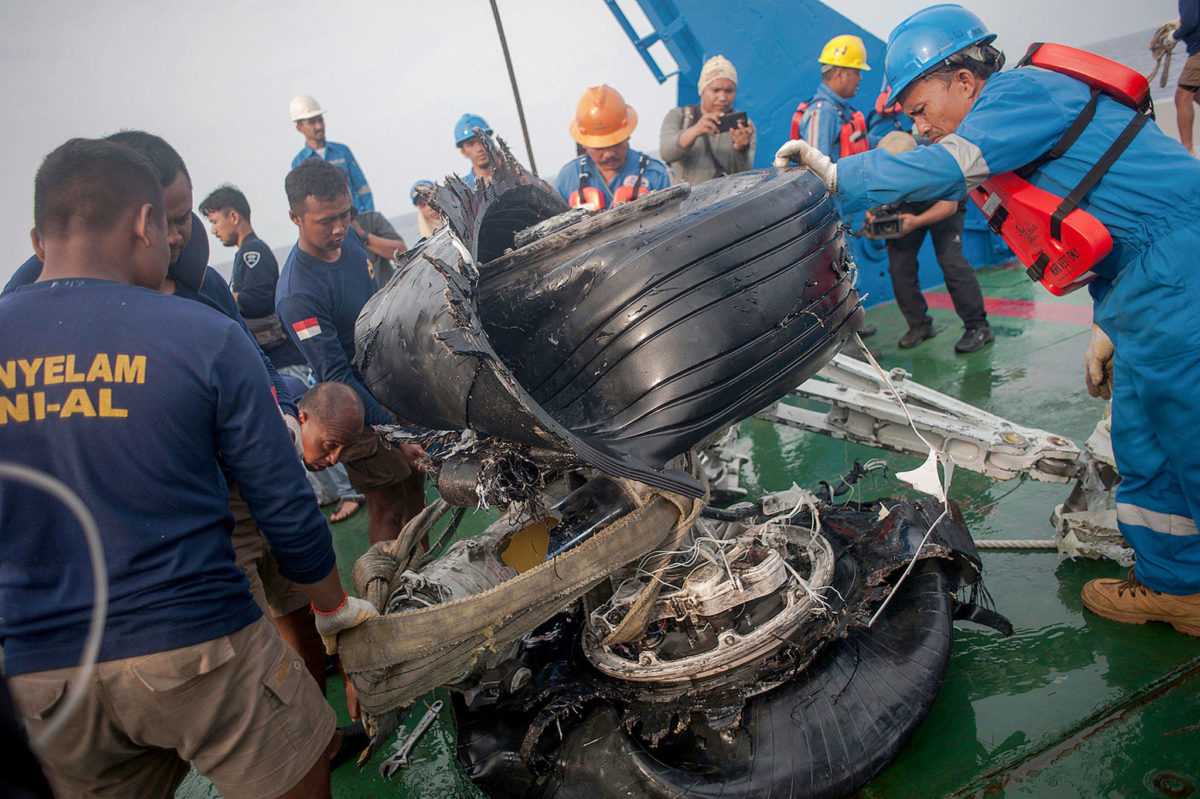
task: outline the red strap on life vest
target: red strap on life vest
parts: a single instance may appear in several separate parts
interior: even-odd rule
[[[626,185],[618,188],[614,193],[613,203],[614,207],[629,202],[635,199],[634,192],[634,186],[630,185]],[[637,197],[643,197],[651,192],[645,185],[637,186]]]
[[[649,155],[642,154],[639,161],[637,174],[634,183],[620,186],[613,194],[613,207],[623,204],[651,193],[645,182],[645,176],[649,161]]]
[[[1092,269],[1112,251],[1112,236],[1098,219],[1078,207],[1153,114],[1148,81],[1139,73],[1110,59],[1063,45],[1035,43],[1018,66],[1031,65],[1070,76],[1090,86],[1094,95],[1081,114],[1048,152],[1016,172],[993,175],[969,195],[1026,268],[1027,274],[1057,296],[1072,292],[1095,279]],[[1026,179],[1044,164],[1064,155],[1092,121],[1101,94],[1110,96],[1138,111],[1123,131],[1065,199],[1034,186]]]
[[[571,193],[568,199],[568,203],[571,208],[584,208],[590,211],[595,211],[604,210],[606,201],[603,194],[598,188],[590,186],[584,186],[581,189]]]
[[[1020,63],[1020,66],[1030,65],[1061,73],[1076,79],[1134,109],[1145,110],[1150,102],[1150,89],[1149,82],[1144,75],[1120,63],[1096,54],[1064,45],[1049,43],[1034,43]]]
[[[568,205],[572,208],[583,208],[589,211],[599,211],[605,209],[606,201],[603,191],[602,193],[599,188],[588,185],[590,176],[586,167],[587,160],[583,157],[579,157],[577,165],[578,189],[570,194],[568,198]]]
[[[840,157],[866,152],[869,148],[869,142],[867,136],[867,127],[864,115],[858,111],[853,111],[850,121],[842,124],[839,130],[839,153]],[[801,124],[804,114],[811,105],[807,102],[800,102],[792,116],[790,138],[795,141],[802,138],[800,130]]]
[[[865,118],[861,112],[854,111],[849,122],[843,124],[840,131],[840,158],[865,152],[870,149]]]
[[[890,97],[890,87],[885,85],[875,101],[875,112],[879,115],[896,115],[902,113],[902,109],[900,103],[888,104]]]
[[[1081,209],[1075,209],[1063,219],[1060,238],[1051,236],[1049,221],[1062,200],[1011,172],[995,175],[970,192],[971,199],[978,205],[994,231],[1002,236],[1019,260],[1026,265],[1030,278],[1041,283],[1053,294],[1061,296],[1085,285],[1096,276],[1089,270],[1111,252],[1113,244],[1109,231],[1095,217]]]
[[[790,140],[798,140],[801,138],[800,127],[803,116],[809,106],[809,102],[802,102],[797,105],[792,117],[790,131]]]

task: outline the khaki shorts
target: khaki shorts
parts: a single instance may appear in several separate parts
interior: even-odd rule
[[[413,473],[406,456],[383,440],[380,435],[368,426],[361,436],[342,450],[339,461],[345,465],[352,486],[361,493],[398,486],[409,480]]]
[[[1200,52],[1194,55],[1189,56],[1182,69],[1178,83],[1179,87],[1189,91],[1197,91],[1200,87]]]
[[[272,617],[285,616],[308,605],[308,600],[297,585],[282,575],[265,539],[251,515],[248,505],[242,498],[236,486],[232,486],[230,492],[230,507],[235,522],[232,536],[236,562],[246,575],[249,582],[252,595],[264,613]]]
[[[211,779],[225,799],[255,799],[279,796],[297,784],[322,756],[328,756],[336,725],[335,715],[297,654],[285,644],[269,621],[262,618],[233,634],[180,649],[98,664],[83,702],[42,754],[43,765],[57,797],[128,797],[169,799],[193,763],[199,772]],[[9,677],[10,690],[32,736],[40,733],[78,669],[68,668]]]
[[[425,506],[424,475],[412,469],[407,459],[400,451],[389,444],[373,429],[368,428],[360,438],[343,449],[339,461],[344,463],[351,483],[355,490],[367,495],[372,492],[385,493],[390,501],[398,508],[401,526],[421,512]]]

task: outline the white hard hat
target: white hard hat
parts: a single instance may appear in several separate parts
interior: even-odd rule
[[[290,117],[293,122],[312,118],[318,116],[323,115],[324,111],[313,97],[306,95],[298,95],[291,100],[289,106]]]

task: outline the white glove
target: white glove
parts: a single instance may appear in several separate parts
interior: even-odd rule
[[[1085,377],[1088,393],[1094,397],[1111,399],[1112,390],[1114,346],[1111,340],[1098,325],[1093,324],[1091,339],[1084,357]]]
[[[339,606],[331,611],[322,611],[313,606],[317,631],[321,637],[328,655],[337,654],[337,637],[339,633],[357,626],[379,615],[375,607],[369,602],[360,598],[344,595],[343,600]]]
[[[831,194],[837,192],[837,166],[823,153],[817,148],[802,140],[792,140],[787,142],[777,151],[774,161],[774,167],[783,168],[788,166],[790,161],[795,161],[806,167],[820,178]]]

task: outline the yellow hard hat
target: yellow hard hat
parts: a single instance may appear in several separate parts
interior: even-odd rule
[[[827,65],[869,71],[870,67],[867,63],[866,48],[862,39],[854,35],[839,35],[829,40],[825,45],[818,59],[819,63]]]
[[[610,86],[602,85],[589,87],[578,102],[575,115],[570,124],[570,134],[575,141],[585,147],[602,148],[617,144],[629,138],[637,124],[638,118],[633,108],[627,104],[621,94]]]

